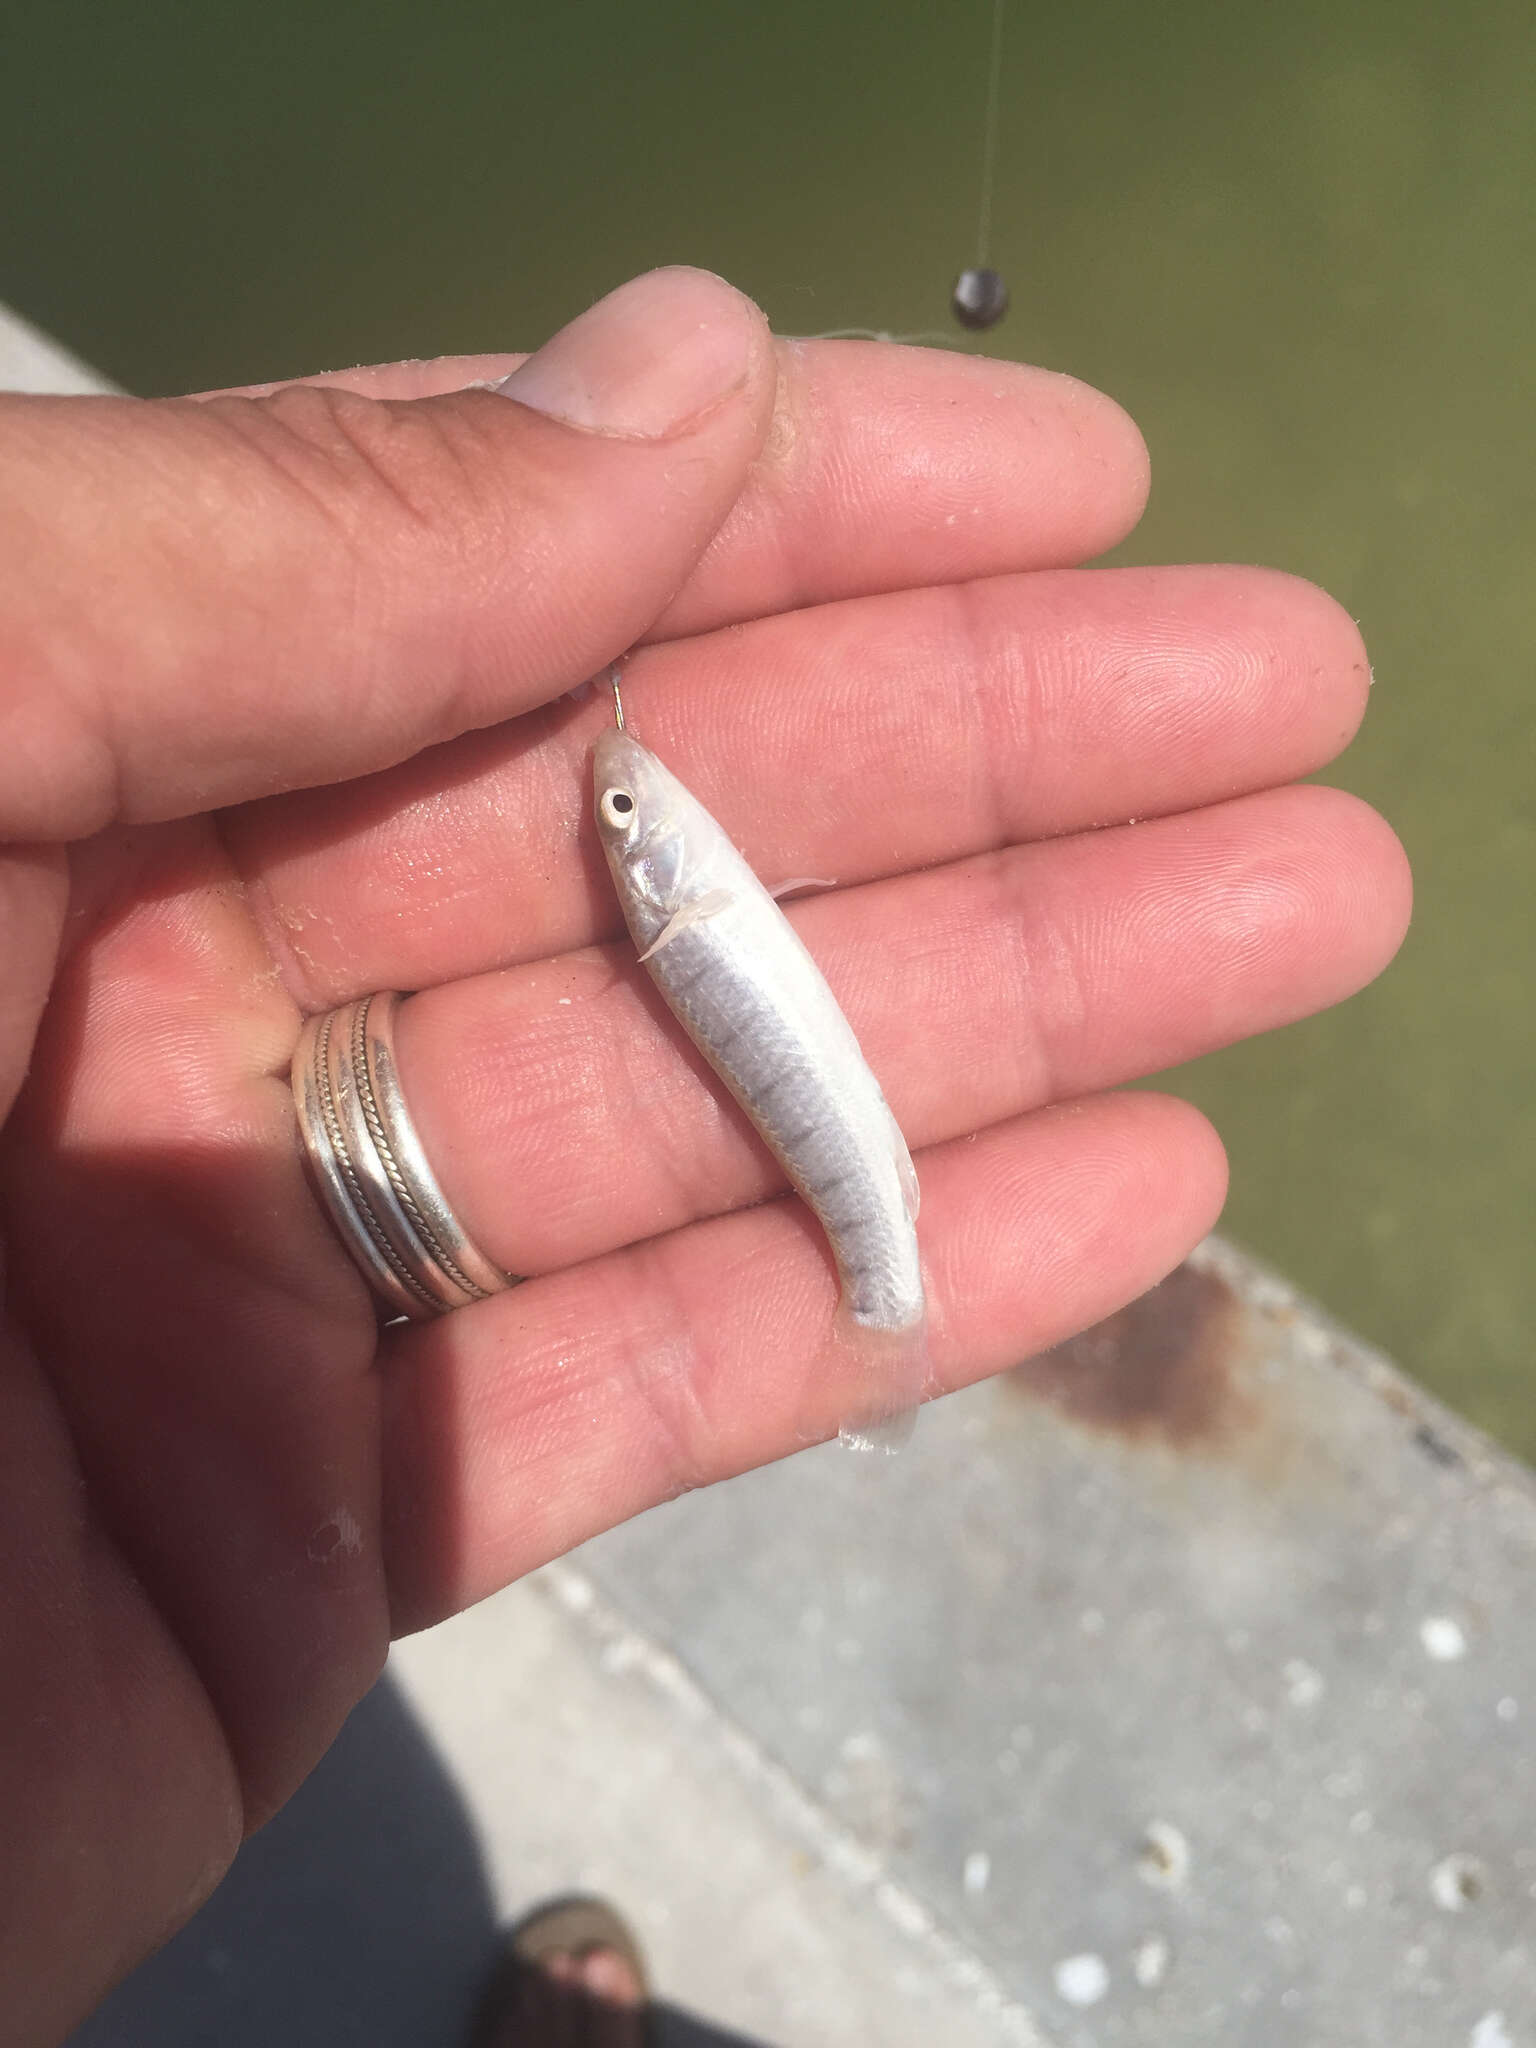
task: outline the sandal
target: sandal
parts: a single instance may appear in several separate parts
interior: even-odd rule
[[[598,1899],[570,1896],[536,1910],[511,1930],[477,2013],[470,2048],[655,2048],[649,1985],[643,1956],[632,1932],[614,1909]],[[605,1995],[607,1987],[579,1973],[599,1954],[612,1955],[615,1998]],[[624,1995],[631,1985],[639,1987],[640,2003]]]

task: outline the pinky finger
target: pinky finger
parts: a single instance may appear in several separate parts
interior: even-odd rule
[[[836,1283],[823,1240],[805,1209],[788,1199],[694,1225],[539,1279],[434,1324],[402,1332],[386,1352],[386,1552],[396,1633],[430,1625],[606,1528],[676,1494],[775,1459],[837,1432],[850,1391],[833,1336]],[[1096,1097],[1039,1112],[921,1154],[922,1244],[929,1281],[934,1392],[949,1391],[1000,1370],[1106,1316],[1160,1280],[1213,1224],[1226,1191],[1220,1141],[1197,1111],[1169,1097],[1141,1093]]]

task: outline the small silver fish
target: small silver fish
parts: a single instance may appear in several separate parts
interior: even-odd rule
[[[845,1444],[896,1450],[907,1439],[927,1374],[926,1308],[916,1235],[919,1189],[908,1147],[851,1029],[808,950],[718,823],[658,760],[623,728],[615,678],[616,727],[597,741],[594,766],[596,822],[629,929],[667,1005],[743,1109],[825,1230],[842,1285],[839,1335],[855,1356],[862,1390],[840,1431]]]

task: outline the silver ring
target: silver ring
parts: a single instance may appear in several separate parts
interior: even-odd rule
[[[383,990],[305,1022],[290,1073],[298,1119],[312,1175],[338,1233],[371,1285],[395,1311],[417,1320],[462,1307],[517,1283],[484,1255],[458,1222],[431,1169],[403,1097],[394,1056],[394,1021],[403,997]]]

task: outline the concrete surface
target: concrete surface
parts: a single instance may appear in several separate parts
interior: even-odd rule
[[[803,2048],[834,2044],[1307,2044],[1307,2048],[1534,2048],[1536,1635],[1525,1619],[1536,1544],[1531,1477],[1230,1248],[1214,1242],[1143,1302],[1063,1349],[930,1409],[903,1459],[875,1465],[828,1447],[645,1515],[446,1626],[403,1644],[316,1780],[243,1856],[211,1907],[78,2035],[77,2047],[456,2042],[499,1924],[552,1893],[591,1888],[617,1900],[638,1924],[674,2010],[670,2040]]]
[[[1309,2048],[1536,2048],[1536,1635],[1527,1616],[1536,1548],[1536,1486],[1527,1473],[1232,1248],[1215,1241],[1144,1301],[1068,1346],[929,1410],[904,1458],[875,1465],[829,1447],[652,1512],[447,1626],[406,1643],[306,1790],[244,1853],[211,1905],[75,2035],[76,2048],[367,2044],[419,2048],[458,2042],[501,1921],[554,1892],[593,1887],[635,1918],[669,2000],[668,2040],[730,2048],[1177,2044]],[[0,370],[41,380],[37,337],[0,325]]]
[[[1536,1550],[1536,1498],[1528,1475],[1230,1248],[1213,1243],[1151,1296],[1071,1345],[928,1411],[911,1454],[882,1469],[821,1450],[647,1515],[586,1548],[573,1561],[646,1642],[664,1644],[710,1701],[879,1863],[867,1896],[892,1883],[987,1972],[984,1980],[1065,2048],[1150,2042],[1288,2044],[1536,2043],[1535,1634],[1527,1618]]]

